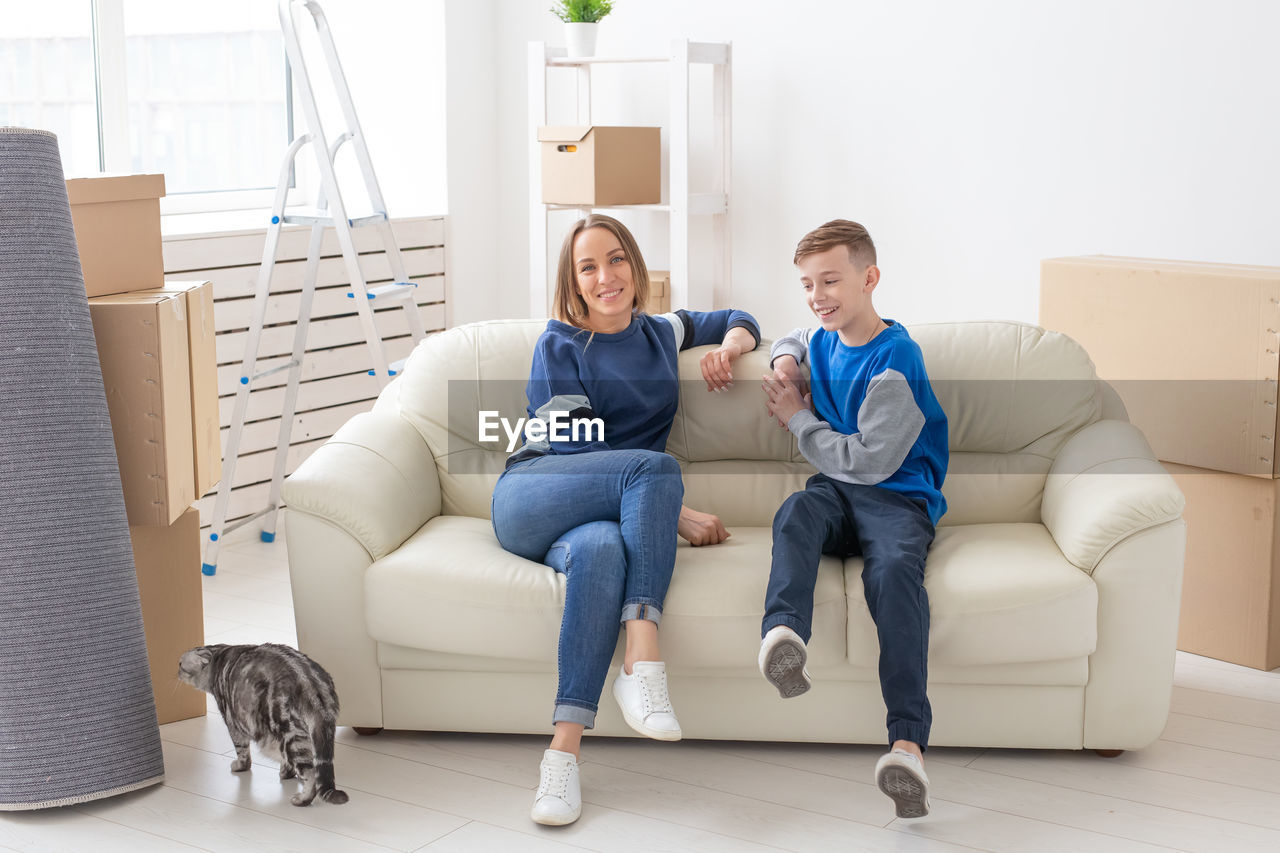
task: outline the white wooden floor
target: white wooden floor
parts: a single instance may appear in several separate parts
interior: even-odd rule
[[[1148,749],[1107,760],[1090,753],[935,748],[927,754],[934,812],[923,820],[899,821],[871,781],[877,747],[601,739],[587,741],[582,772],[584,815],[576,825],[559,829],[539,827],[527,818],[545,738],[387,732],[369,739],[339,728],[336,762],[337,782],[352,796],[348,805],[298,808],[287,803],[295,783],[280,784],[268,759],[246,775],[229,772],[233,749],[215,709],[210,716],[162,726],[167,777],[162,786],[82,806],[31,813],[0,813],[0,849],[27,851],[168,851],[194,849],[226,851],[541,851],[580,849],[608,851],[895,850],[1090,851],[1174,849],[1204,851],[1280,851],[1280,669],[1268,674],[1179,652],[1171,718],[1162,739]],[[295,642],[283,534],[270,546],[245,529],[230,536],[215,577],[204,579],[207,642]]]

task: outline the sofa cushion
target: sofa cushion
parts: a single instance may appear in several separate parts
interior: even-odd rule
[[[1045,527],[1038,523],[1001,523],[939,528],[927,560],[925,584],[930,606],[930,663],[946,666],[1013,663],[1078,658],[1092,653],[1096,647],[1097,588],[1089,576],[1066,560]],[[857,666],[875,666],[879,648],[875,627],[866,604],[862,578],[863,560],[854,557],[846,563],[846,585],[850,602],[848,649],[851,663]]]
[[[665,657],[674,666],[699,667],[756,667],[771,557],[772,534],[769,527],[732,526],[730,539],[717,546],[694,548],[682,541],[677,551],[677,561],[662,620],[662,646]],[[846,629],[847,611],[842,561],[834,557],[823,557],[819,567],[814,596],[813,634],[809,643],[810,658],[814,666],[838,665],[846,661]]]
[[[497,541],[489,521],[463,516],[438,516],[427,523],[398,550],[372,564],[365,575],[366,617],[371,637],[379,642],[431,651],[547,662],[555,662],[565,584],[564,577],[548,567],[506,552]],[[770,557],[770,529],[737,527],[728,541],[715,547],[692,548],[682,541],[662,620],[662,646],[665,659],[675,667],[738,667],[755,664]],[[845,660],[846,608],[841,562],[824,557],[815,594],[815,630],[810,649],[815,665],[837,665]]]
[[[1037,520],[1048,465],[1070,435],[1099,418],[1101,406],[1093,367],[1084,349],[1065,336],[1022,322],[916,324],[908,329],[922,350],[935,392],[948,418],[952,465],[943,489],[950,508],[941,525]],[[525,415],[525,388],[535,343],[546,326],[541,320],[505,320],[471,324],[431,336],[415,349],[403,376],[385,394],[380,406],[395,405],[425,438],[437,462],[443,513],[487,518],[492,490],[507,456],[505,438],[492,443],[479,441],[478,412],[493,411],[512,422]],[[791,491],[797,469],[808,468],[792,437],[765,413],[757,377],[768,368],[768,340],[741,358],[734,368],[737,381],[726,393],[708,394],[700,377],[699,360],[705,350],[697,348],[680,353],[680,403],[666,449],[692,471],[703,463],[754,463],[760,475],[778,481],[753,492],[759,503],[751,510],[737,494],[713,491],[699,508],[753,524],[767,524],[779,504],[778,493]]]

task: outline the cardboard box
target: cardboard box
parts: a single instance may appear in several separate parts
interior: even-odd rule
[[[670,312],[670,274],[666,271],[659,271],[649,270],[649,276],[650,286],[648,302],[644,311],[649,314],[660,314]]]
[[[1183,650],[1267,671],[1280,665],[1280,480],[1264,479],[1173,464],[1165,464],[1186,497],[1187,540],[1178,645]]]
[[[1041,265],[1040,324],[1068,335],[1086,348],[1100,377],[1110,381],[1127,407],[1131,420],[1142,429],[1159,459],[1200,468],[1270,478],[1280,474],[1276,450],[1277,384],[1280,374],[1280,268],[1095,256],[1044,260]]]
[[[185,299],[188,330],[188,350],[190,370],[190,390],[192,409],[194,471],[195,494],[197,499],[209,493],[220,480],[222,463],[220,436],[220,422],[214,313],[214,297],[212,283],[205,281],[167,282],[162,288],[138,292],[142,294],[161,293],[180,293]]]
[[[199,517],[198,509],[191,507],[185,511],[173,525],[162,527],[130,527],[154,695],[160,724],[196,717],[206,713],[206,698],[204,692],[176,680],[179,660],[184,651],[204,644]]]
[[[186,300],[183,293],[130,293],[90,298],[90,311],[95,333],[130,526],[170,526],[196,501],[192,441],[193,432]]]
[[[600,206],[632,204],[658,204],[661,200],[660,163],[660,127],[582,126],[554,126],[538,128],[538,139],[542,144],[542,172],[543,202],[550,204],[574,204]]]
[[[157,287],[163,285],[163,265],[161,241],[159,200],[165,193],[164,176],[160,174],[110,175],[67,179],[66,185],[87,295],[91,297]]]

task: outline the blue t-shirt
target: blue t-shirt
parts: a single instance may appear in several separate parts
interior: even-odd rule
[[[576,440],[525,440],[523,447],[507,459],[507,467],[542,454],[567,454],[610,449],[643,449],[663,452],[679,402],[677,352],[696,346],[721,343],[730,328],[744,327],[759,341],[758,323],[747,312],[725,309],[711,312],[679,311],[661,315],[636,314],[627,329],[614,334],[594,333],[551,319],[536,345],[527,389],[527,417],[548,420],[551,412],[565,412],[573,419],[600,418],[604,424],[604,440],[588,440],[585,429]]]
[[[806,340],[814,414],[806,410],[796,414],[788,425],[807,459],[826,475],[846,482],[871,484],[923,501],[935,526],[947,508],[941,490],[949,460],[947,420],[929,382],[921,350],[902,325],[886,319],[888,326],[862,347],[844,345],[837,333],[824,330],[798,330],[775,344],[773,355],[794,354],[796,343]]]

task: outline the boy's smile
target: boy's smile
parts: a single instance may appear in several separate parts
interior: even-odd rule
[[[842,342],[849,346],[865,345],[880,328],[881,322],[872,305],[871,295],[879,281],[879,268],[851,257],[848,247],[838,245],[828,250],[808,255],[798,263],[808,304],[825,330],[837,332]]]

